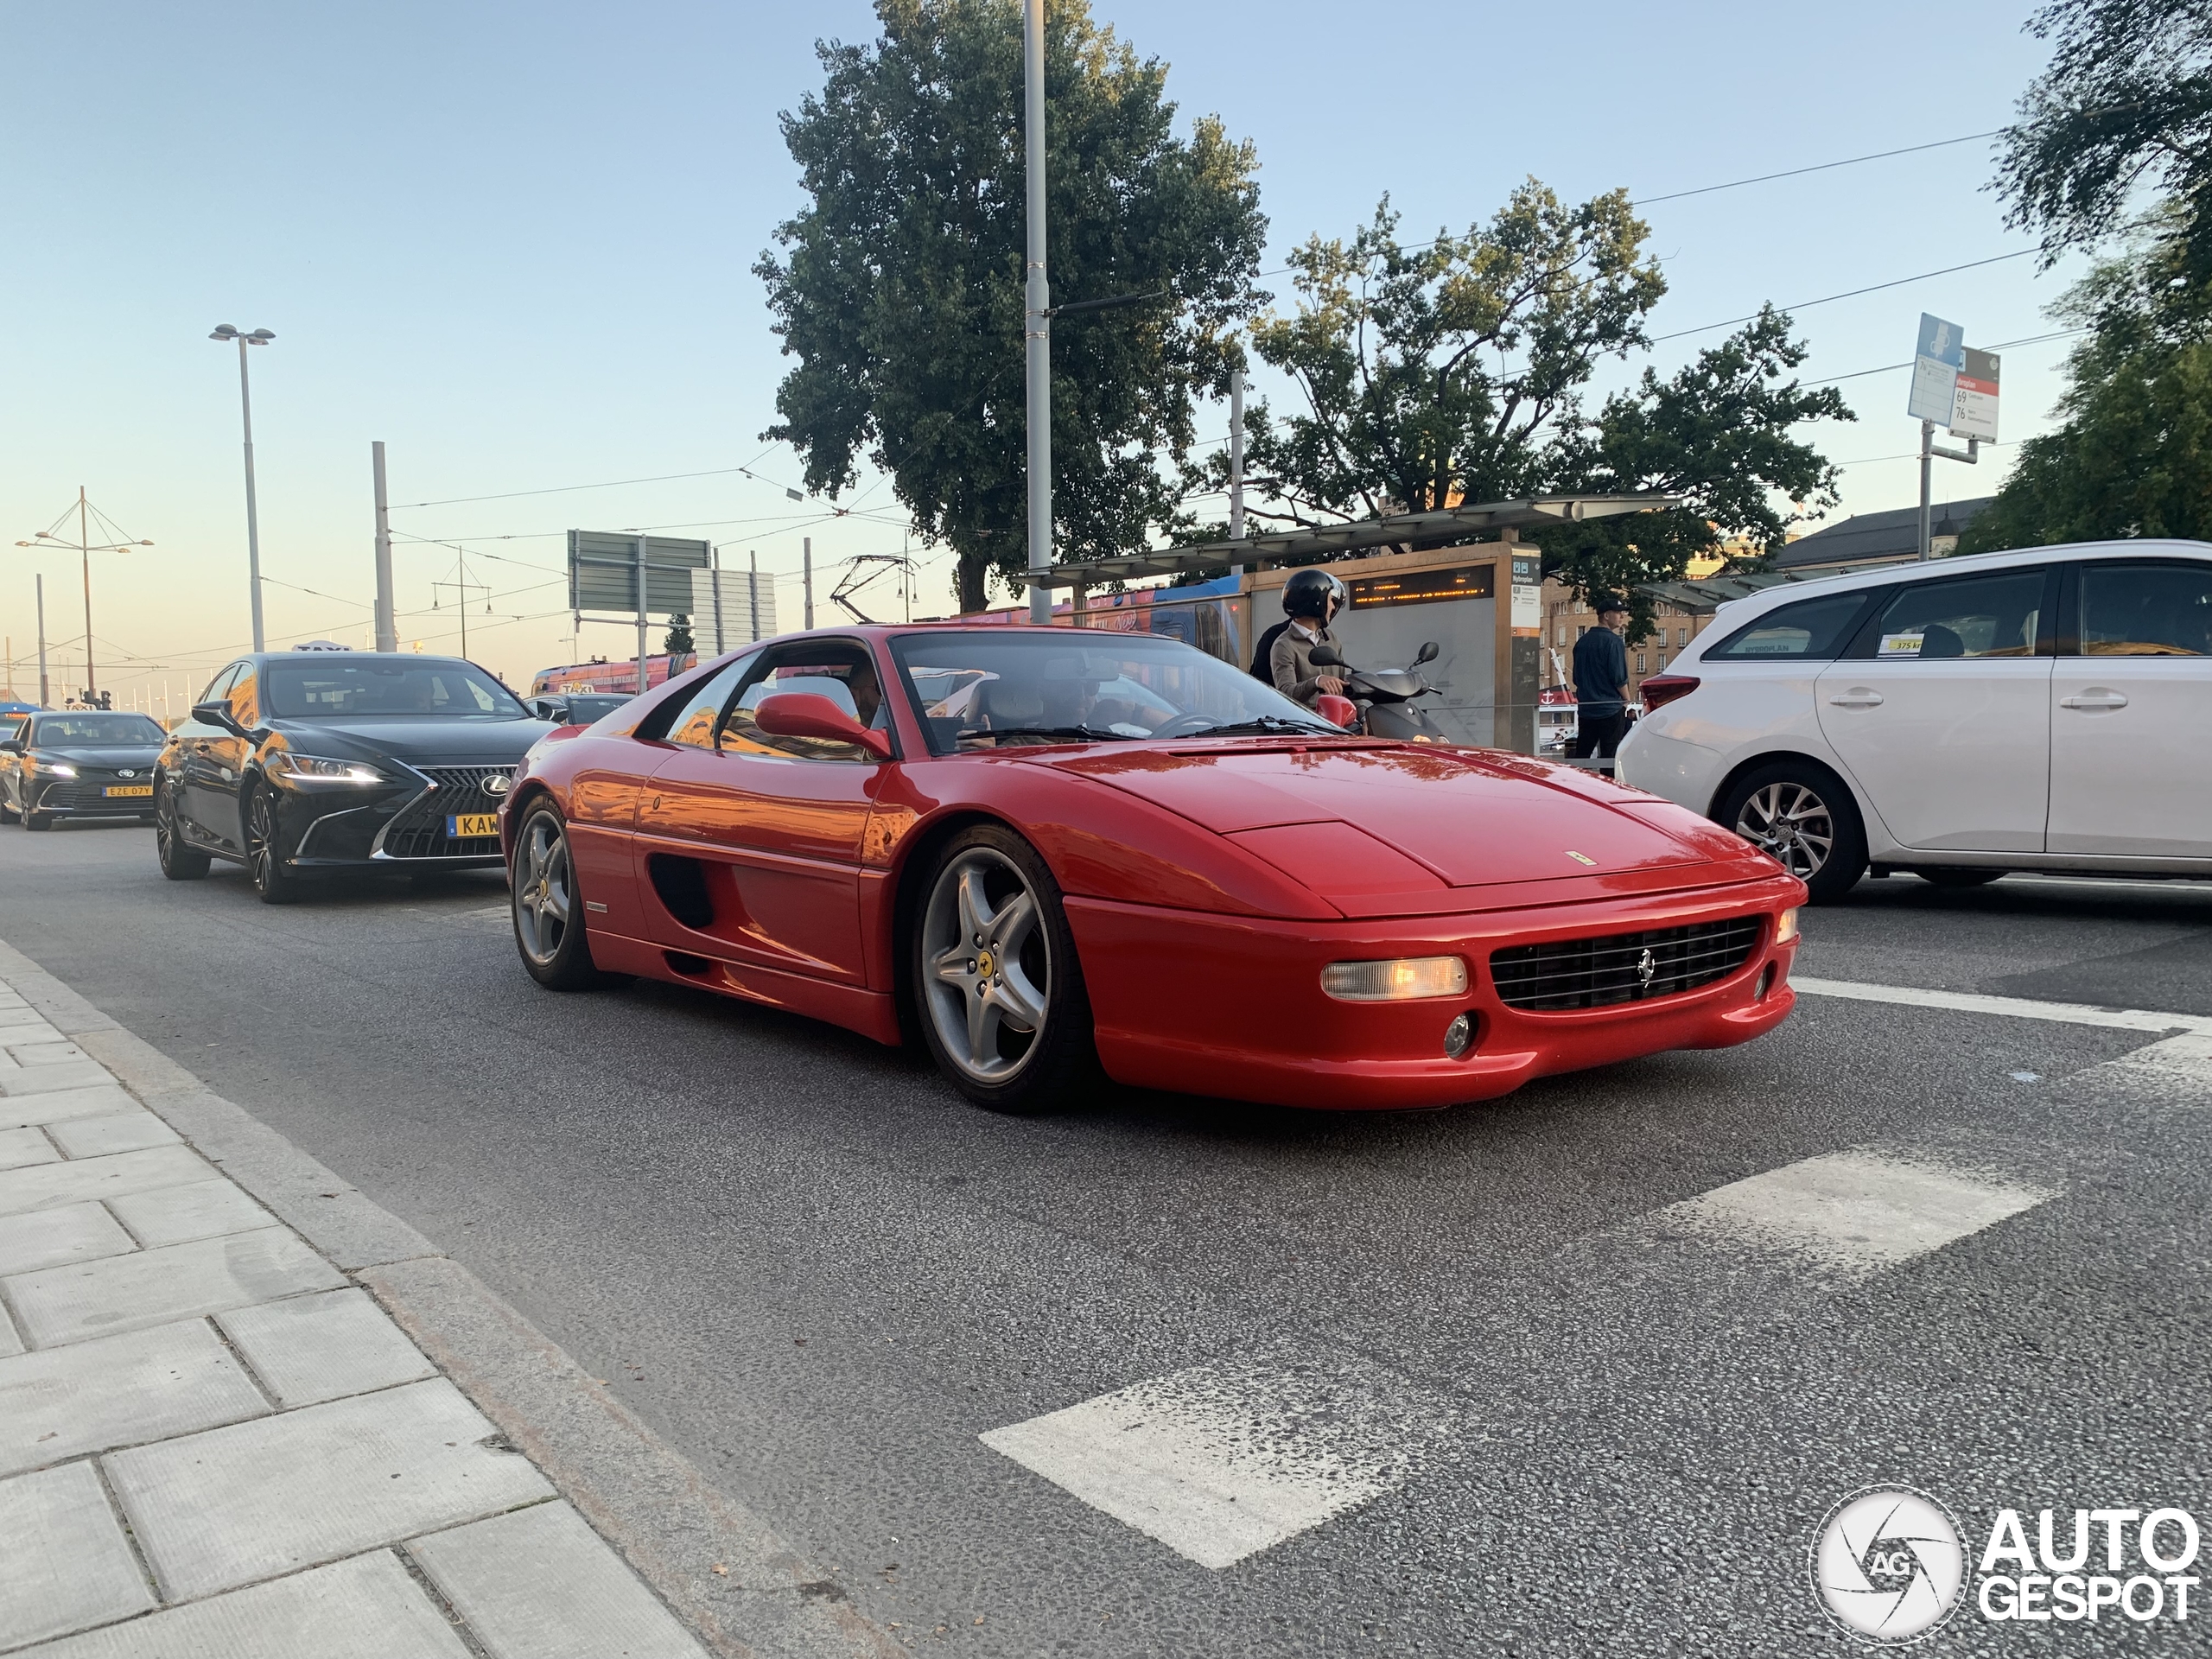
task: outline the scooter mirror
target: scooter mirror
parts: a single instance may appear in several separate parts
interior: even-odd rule
[[[1417,664],[1425,664],[1436,658],[1440,654],[1440,647],[1437,642],[1432,640],[1422,644],[1415,660]]]
[[[1316,666],[1344,666],[1342,658],[1332,648],[1324,645],[1316,645],[1308,653],[1308,660]]]

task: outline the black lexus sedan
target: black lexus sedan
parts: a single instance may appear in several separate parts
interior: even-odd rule
[[[166,737],[160,725],[144,715],[90,710],[39,711],[22,718],[0,744],[0,823],[21,822],[29,830],[48,830],[57,819],[127,817],[147,820],[153,815],[153,772]]]
[[[490,672],[463,660],[415,655],[317,650],[247,656],[219,672],[161,753],[153,777],[157,854],[163,874],[175,881],[203,878],[214,857],[244,863],[262,900],[276,905],[297,898],[304,875],[347,868],[424,872],[499,867],[501,858],[495,814],[527,749],[553,728],[532,715]]]

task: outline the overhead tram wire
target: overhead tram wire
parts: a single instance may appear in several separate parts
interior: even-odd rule
[[[2030,257],[2041,251],[2037,248],[2025,248],[2015,251],[1871,285],[1813,300],[1773,308],[1777,312],[1792,316],[1802,310],[1938,276]],[[1755,321],[1763,314],[1754,314],[1651,337],[1647,344],[1656,344]]]

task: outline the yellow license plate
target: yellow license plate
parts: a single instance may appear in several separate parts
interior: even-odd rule
[[[105,787],[104,795],[108,798],[149,798],[153,792],[153,786],[149,784],[143,785],[111,785]]]
[[[448,815],[447,823],[448,837],[457,839],[491,837],[499,835],[496,814]]]

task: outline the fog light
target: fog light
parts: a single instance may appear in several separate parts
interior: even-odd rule
[[[1777,944],[1787,942],[1799,937],[1799,910],[1795,907],[1783,912],[1777,921],[1776,940]]]
[[[1770,962],[1763,969],[1757,982],[1755,992],[1755,1001],[1764,1001],[1777,981],[1778,969],[1776,963]]]
[[[1447,1027],[1444,1039],[1444,1048],[1446,1057],[1456,1059],[1463,1056],[1472,1046],[1474,1036],[1474,1025],[1469,1015],[1461,1013]]]
[[[1464,961],[1456,956],[1331,963],[1321,972],[1322,988],[1333,998],[1355,1001],[1414,1000],[1452,996],[1465,993],[1469,978]]]

